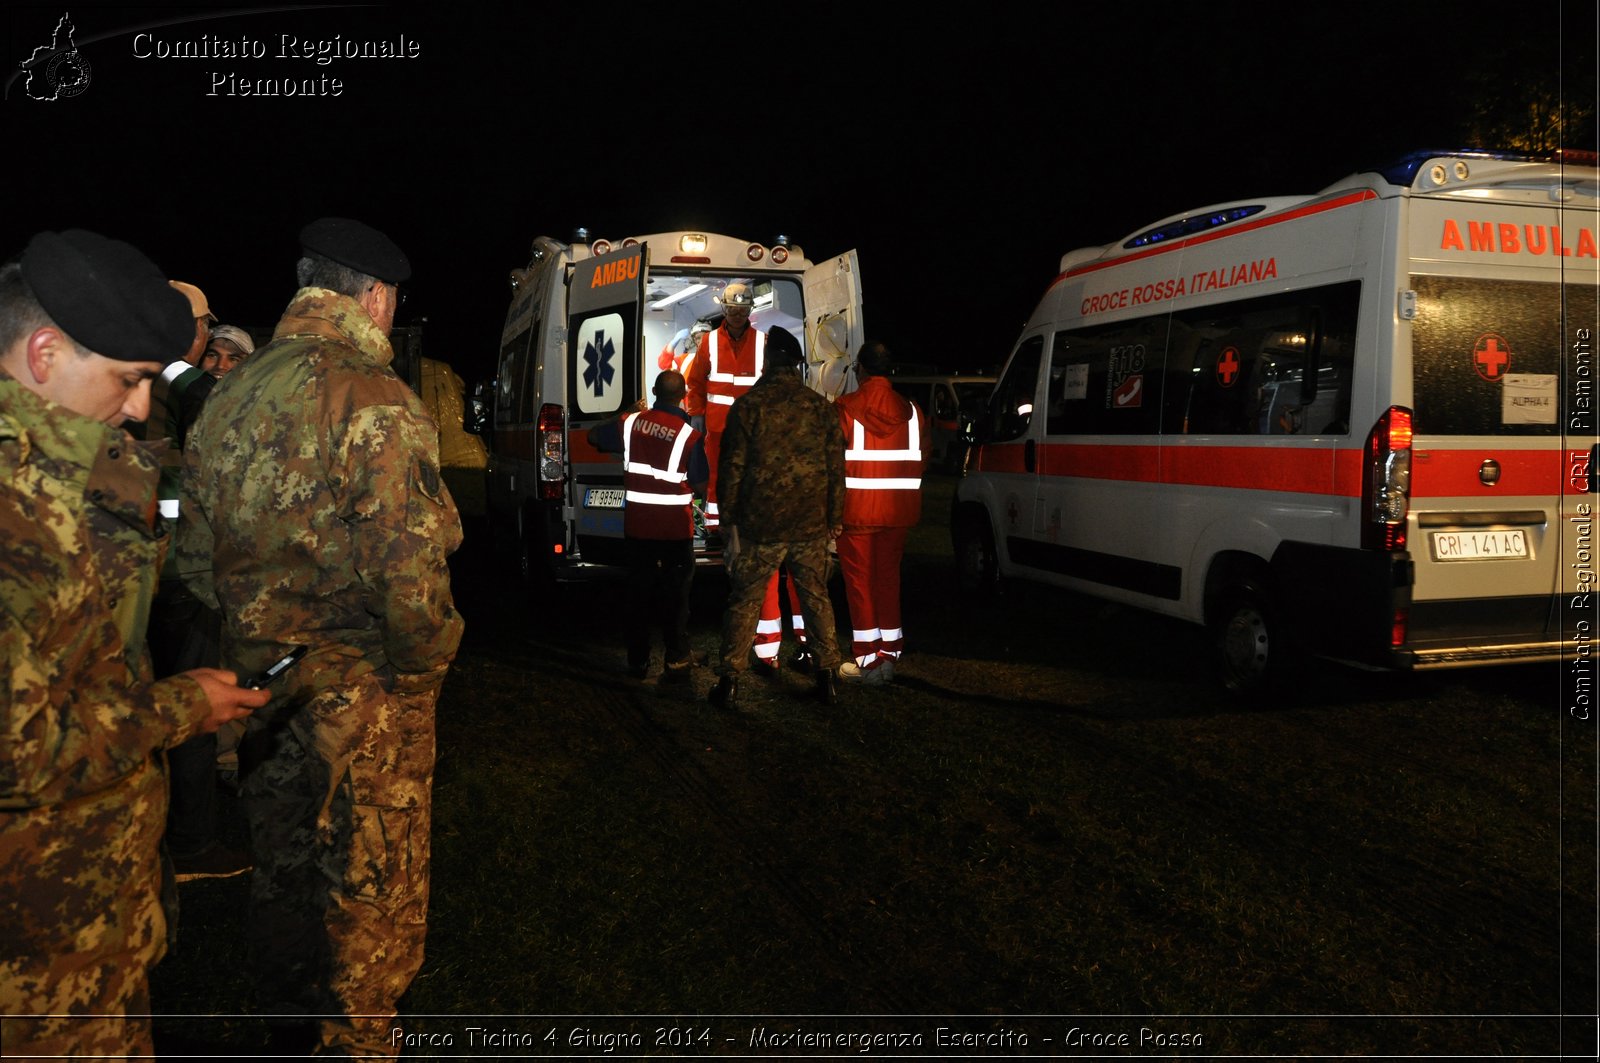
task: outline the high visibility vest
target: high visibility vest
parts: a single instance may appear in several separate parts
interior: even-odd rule
[[[916,524],[920,516],[920,490],[924,459],[921,447],[921,410],[912,402],[910,420],[890,437],[878,437],[867,431],[865,424],[841,407],[847,425],[847,448],[845,452],[845,495],[844,522],[846,527],[908,527]]]
[[[719,338],[723,333],[721,326],[707,334],[706,344],[707,370],[705,394],[707,428],[718,433],[724,428],[730,405],[758,382],[764,367],[765,332],[755,330],[753,368],[749,374],[735,372],[733,352],[720,350]]]
[[[622,424],[624,483],[626,505],[624,530],[627,537],[660,540],[693,538],[692,491],[688,483],[688,467],[691,448],[699,434],[689,423],[674,415],[654,410],[629,415]]]

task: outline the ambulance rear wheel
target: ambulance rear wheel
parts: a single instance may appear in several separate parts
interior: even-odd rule
[[[1248,695],[1263,692],[1280,675],[1287,648],[1283,643],[1283,633],[1271,598],[1264,588],[1254,583],[1245,583],[1230,589],[1221,599],[1213,629],[1220,678],[1225,688],[1236,694]]]
[[[992,534],[985,519],[972,517],[961,522],[956,533],[955,554],[959,590],[964,594],[973,597],[991,597],[998,592],[1000,580],[997,553]]]

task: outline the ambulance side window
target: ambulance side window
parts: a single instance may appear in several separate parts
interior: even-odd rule
[[[1229,303],[1174,313],[1171,327],[1166,431],[1175,433],[1252,435],[1347,434],[1359,283],[1349,283]]]
[[[1052,350],[1047,429],[1050,434],[1155,434],[1158,430],[1162,367],[1165,361],[1164,338],[1165,316],[1158,316],[1056,334]]]
[[[1026,433],[1031,422],[1044,343],[1042,334],[1027,338],[1018,349],[990,402],[986,442],[1003,442],[1020,438]]]
[[[1069,332],[1057,332],[1053,341],[1047,399],[1047,435],[1090,432],[1087,401],[1088,381],[1091,370],[1086,344],[1076,342]]]
[[[529,342],[532,329],[525,329],[517,334],[511,341],[503,346],[499,363],[498,382],[495,404],[495,420],[499,423],[515,423],[530,419],[520,414],[528,402],[524,379],[528,355]]]
[[[541,360],[541,347],[544,341],[543,317],[539,315],[534,318],[530,327],[531,339],[521,357],[522,364],[518,379],[517,419],[519,423],[536,422],[540,401],[537,368]]]

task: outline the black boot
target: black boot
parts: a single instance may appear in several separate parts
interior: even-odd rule
[[[730,709],[736,707],[738,695],[738,679],[736,675],[726,674],[721,676],[717,684],[710,692],[708,696],[710,701],[719,708]]]
[[[838,696],[834,670],[820,667],[817,669],[815,682],[817,695],[824,704],[834,706],[838,704]]]
[[[791,662],[791,666],[799,675],[812,674],[818,667],[817,661],[814,654],[806,647],[802,646]]]

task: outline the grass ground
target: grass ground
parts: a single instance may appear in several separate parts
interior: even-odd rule
[[[657,1027],[690,1039],[671,1054],[750,1053],[750,1029],[923,1031],[931,1045],[937,1025],[1031,1038],[1015,1054],[1538,1055],[1594,1044],[1593,1023],[1559,1016],[1595,1010],[1595,735],[1563,724],[1548,671],[1530,668],[1428,677],[1379,677],[1314,666],[1274,704],[1239,707],[1210,685],[1201,640],[1187,627],[1057,592],[1014,588],[1001,604],[973,609],[949,591],[947,546],[936,498],[907,558],[910,655],[893,687],[848,690],[839,710],[823,711],[799,676],[749,687],[745,707],[730,716],[705,704],[706,674],[692,693],[626,678],[606,594],[568,600],[542,623],[520,611],[469,603],[470,637],[441,700],[429,959],[407,998],[408,1029],[464,1040],[466,1025],[538,1034],[537,1049],[553,1055],[609,1054],[573,1036],[640,1032],[647,1055]],[[249,997],[236,941],[244,889],[239,879],[186,891],[185,942],[157,975],[158,1010],[213,1014]],[[258,1045],[255,1019],[163,1020],[167,1044]],[[720,591],[715,575],[699,580],[694,627],[698,650],[713,652]],[[1132,1038],[1131,1047],[1068,1045],[1075,1037]]]

